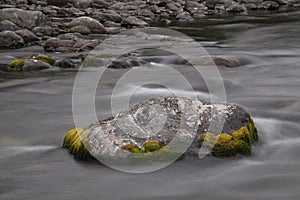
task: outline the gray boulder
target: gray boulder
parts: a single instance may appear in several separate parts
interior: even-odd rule
[[[18,48],[23,47],[25,43],[22,37],[15,33],[16,32],[10,31],[2,31],[4,32],[0,32],[0,48]]]
[[[20,30],[21,28],[17,26],[17,25],[12,22],[8,20],[2,20],[4,21],[0,21],[0,31],[13,31]]]
[[[85,159],[91,157],[99,159],[125,160],[133,156],[136,158],[148,158],[154,156],[152,153],[157,153],[155,159],[160,159],[167,153],[168,155],[181,154],[185,152],[189,155],[198,155],[200,147],[207,148],[212,147],[211,152],[213,156],[220,156],[251,155],[251,147],[258,138],[257,131],[249,114],[240,106],[233,104],[211,103],[179,97],[157,97],[137,104],[127,111],[119,113],[112,117],[91,125],[84,129],[74,129],[67,133],[64,139],[63,147],[69,149],[70,153],[76,157]],[[224,125],[219,122],[223,120]],[[213,114],[214,120],[211,119]],[[220,128],[216,128],[218,124]]]
[[[44,23],[47,22],[47,17],[40,11],[33,11],[25,10],[14,8],[7,8],[5,9],[1,9],[0,12],[0,21],[7,20],[8,20],[20,27],[31,29]]]

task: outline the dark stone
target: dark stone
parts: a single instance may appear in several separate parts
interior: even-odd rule
[[[75,62],[69,59],[65,58],[64,59],[56,61],[54,65],[55,66],[61,68],[77,68],[78,66],[79,65]]]
[[[141,59],[134,57],[121,57],[114,60],[109,64],[106,66],[109,68],[117,69],[128,68],[140,66],[144,64],[146,64],[146,62]]]
[[[125,27],[144,27],[148,26],[148,23],[142,20],[132,16],[128,17],[122,21],[121,25]]]
[[[262,2],[261,5],[260,3],[258,7],[259,9],[272,10],[277,10],[279,8],[279,4],[277,2],[273,1],[266,1]]]
[[[16,33],[20,36],[22,37],[25,42],[26,43],[30,43],[36,41],[40,40],[39,39],[34,33],[27,29],[22,29],[24,30],[19,30],[14,33]]]

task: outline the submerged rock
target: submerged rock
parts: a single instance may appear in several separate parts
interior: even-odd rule
[[[62,147],[68,149],[71,154],[78,158],[96,158],[99,160],[105,158],[119,159],[146,156],[151,155],[151,159],[154,156],[148,152],[154,152],[157,160],[166,155],[176,155],[184,153],[182,150],[188,155],[198,155],[200,148],[209,149],[212,155],[217,157],[243,155],[251,155],[251,147],[258,138],[257,131],[249,114],[240,106],[233,104],[211,104],[207,102],[178,97],[158,97],[135,105],[130,110],[119,113],[113,117],[103,120],[84,129],[74,129],[68,132],[64,139]],[[223,118],[224,124],[220,124],[219,130],[215,129]],[[181,149],[183,145],[188,145],[185,149]],[[213,148],[209,148],[211,144]]]

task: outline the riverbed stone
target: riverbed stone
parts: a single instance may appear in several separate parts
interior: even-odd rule
[[[39,39],[34,33],[27,29],[22,29],[24,30],[19,30],[15,32],[17,34],[22,37],[25,43],[29,43],[34,42],[39,40]]]
[[[72,28],[76,26],[85,26],[91,30],[91,32],[96,33],[105,33],[106,31],[105,27],[99,22],[96,20],[92,18],[88,17],[79,17],[74,19],[69,23],[69,27]]]
[[[18,48],[23,47],[25,43],[23,38],[14,32],[12,31],[3,31],[1,32],[0,33],[0,48]]]
[[[13,31],[20,30],[21,28],[17,26],[17,25],[12,22],[8,20],[2,20],[4,21],[0,21],[0,31]]]
[[[148,23],[136,17],[131,16],[129,17],[128,17],[121,22],[121,25],[125,27],[144,27],[148,26]]]
[[[69,152],[77,158],[85,159],[90,158],[111,158],[115,159],[130,158],[131,154],[149,155],[148,152],[155,152],[160,149],[165,148],[174,154],[178,153],[173,147],[168,145],[176,140],[177,145],[185,143],[190,144],[185,153],[186,155],[197,156],[200,148],[204,148],[208,149],[211,144],[211,156],[220,157],[241,155],[248,156],[251,154],[251,147],[258,139],[257,130],[248,112],[240,106],[235,104],[210,103],[205,101],[193,100],[181,97],[157,97],[140,103],[134,106],[127,111],[121,112],[110,118],[102,120],[85,128],[79,128],[73,129],[66,134],[63,143],[63,148],[69,149]],[[224,119],[224,126],[219,127],[222,129],[217,131],[213,128],[208,132],[209,123],[219,123],[220,119]],[[210,120],[212,113],[214,113],[215,121]]]
[[[47,17],[40,11],[33,11],[25,10],[14,8],[8,8],[4,9],[1,9],[0,12],[0,21],[7,20],[8,20],[14,23],[20,27],[31,29],[44,23],[47,22]]]

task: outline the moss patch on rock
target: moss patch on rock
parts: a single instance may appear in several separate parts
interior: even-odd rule
[[[251,147],[258,139],[257,129],[256,128],[252,119],[250,119],[250,120],[247,127],[241,127],[240,129],[233,132],[231,134],[223,133],[219,135],[215,135],[210,133],[201,134],[199,142],[200,148],[201,146],[208,147],[214,145],[212,149],[212,155],[216,157],[223,157],[240,155],[247,156],[251,155]]]
[[[63,142],[62,147],[68,149],[69,153],[73,155],[75,158],[85,160],[93,159],[89,152],[84,145],[82,141],[82,139],[87,138],[90,132],[89,130],[85,130],[81,128],[75,128],[71,130],[65,135]]]
[[[133,161],[148,161],[161,161],[169,159],[178,157],[178,155],[172,151],[170,147],[164,145],[157,140],[151,140],[153,141],[148,141],[143,144],[143,149],[140,148],[133,144],[129,144],[122,147],[123,150],[131,151],[129,152],[134,153],[130,155],[129,159]]]
[[[17,70],[21,70],[25,63],[26,62],[22,59],[18,59],[14,60],[8,64],[8,68],[10,69]]]
[[[32,55],[30,58],[35,60],[39,60],[49,64],[52,65],[55,63],[55,59],[49,56],[41,54],[34,54],[36,55]]]

